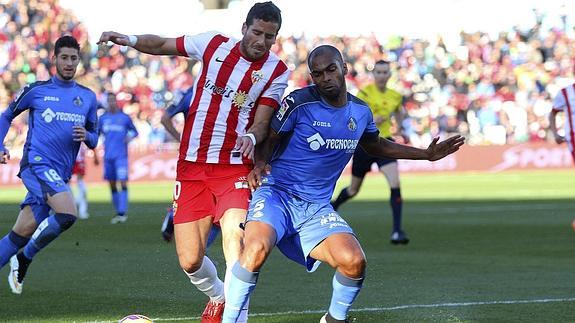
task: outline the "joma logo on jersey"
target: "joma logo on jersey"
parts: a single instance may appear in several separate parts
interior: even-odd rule
[[[44,96],[44,101],[49,101],[58,102],[60,101],[59,97],[53,96]]]
[[[50,123],[55,120],[58,121],[70,122],[82,124],[85,124],[85,116],[83,115],[71,113],[63,112],[55,112],[49,108],[47,108],[41,115],[44,120],[46,123]]]
[[[331,138],[327,139],[322,138],[320,134],[317,133],[307,138],[307,142],[310,144],[310,148],[315,151],[316,151],[325,145],[326,149],[339,150],[346,150],[352,152],[355,150],[358,144],[359,140],[355,139],[335,139]]]

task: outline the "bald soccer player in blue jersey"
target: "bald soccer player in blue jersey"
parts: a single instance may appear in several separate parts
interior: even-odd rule
[[[463,137],[455,136],[439,143],[436,137],[427,149],[420,149],[398,144],[380,137],[368,105],[347,92],[344,78],[347,68],[339,51],[333,46],[323,45],[312,50],[308,57],[308,65],[314,85],[293,92],[285,98],[272,123],[269,137],[260,147],[256,146],[256,164],[248,179],[251,187],[260,187],[253,193],[245,226],[244,249],[239,260],[233,266],[229,292],[226,296],[223,323],[235,322],[243,305],[256,285],[260,269],[275,245],[288,257],[313,272],[321,262],[326,262],[336,270],[333,280],[333,293],[328,312],[321,318],[320,322],[345,322],[350,308],[362,286],[366,265],[365,255],[351,228],[329,204],[337,179],[352,156],[358,144],[370,154],[380,157],[437,160],[457,151],[464,141]]]
[[[20,294],[28,267],[36,254],[74,224],[77,218],[75,201],[68,184],[80,145],[83,141],[89,148],[95,148],[98,138],[97,133],[96,96],[91,90],[73,81],[80,58],[80,48],[78,42],[72,36],[63,36],[56,41],[52,62],[56,68],[56,74],[49,80],[36,82],[26,86],[0,117],[0,163],[5,164],[10,156],[8,151],[2,144],[13,119],[22,112],[29,110],[29,127],[20,168],[19,176],[28,192],[21,206],[21,210],[11,231],[0,240],[0,269],[9,261],[11,268],[8,279],[12,292]]]

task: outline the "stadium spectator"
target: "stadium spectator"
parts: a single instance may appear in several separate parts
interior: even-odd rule
[[[391,78],[389,87],[399,91],[405,98],[406,124],[417,123],[430,124],[445,115],[444,110],[455,108],[457,113],[451,128],[464,132],[470,145],[511,144],[532,141],[555,140],[547,125],[552,103],[551,97],[568,82],[575,80],[574,67],[573,34],[562,25],[543,31],[539,22],[531,28],[523,31],[516,28],[493,36],[483,32],[461,33],[458,41],[445,42],[441,37],[434,39],[411,39],[403,35],[395,35],[386,39],[373,36],[350,37],[346,36],[317,37],[294,36],[280,37],[273,50],[293,71],[288,90],[305,86],[310,82],[305,63],[308,49],[323,43],[332,43],[343,50],[344,57],[350,65],[350,73],[347,77],[350,92],[354,93],[367,82],[375,61],[382,59],[389,59],[398,73]],[[77,36],[83,50],[78,80],[96,92],[99,98],[107,91],[118,91],[122,97],[120,105],[125,104],[124,110],[134,117],[136,126],[142,134],[134,143],[133,148],[154,146],[161,140],[172,140],[157,125],[158,114],[154,112],[163,107],[173,92],[191,86],[199,66],[194,61],[181,58],[148,56],[127,47],[95,48],[88,44],[88,32],[75,16],[60,6],[57,0],[31,1],[14,0],[0,3],[0,18],[8,22],[0,25],[0,105],[7,105],[18,89],[35,80],[47,80],[52,67],[48,55],[51,43],[65,30]],[[477,122],[476,101],[481,99],[493,106],[498,116],[495,127],[479,128]],[[15,148],[23,146],[27,126],[25,119],[15,120],[5,142]],[[427,146],[429,135],[425,132],[419,134],[406,128],[406,134],[414,139],[409,143]],[[500,102],[516,102],[512,109],[503,110]],[[449,134],[440,122],[439,132],[430,136]],[[176,128],[183,128],[183,120],[176,120]],[[505,118],[510,111],[518,118]],[[511,91],[500,89],[505,86]]]
[[[113,205],[116,211],[116,215],[111,220],[111,224],[123,223],[127,221],[127,214],[129,203],[128,190],[127,183],[129,174],[128,155],[128,145],[130,141],[139,135],[130,117],[118,108],[116,97],[113,93],[108,93],[106,97],[107,101],[106,107],[107,111],[100,117],[98,125],[98,133],[104,137],[104,178],[109,184]]]
[[[154,35],[125,35],[114,32],[106,32],[101,35],[99,43],[113,42],[120,45],[132,47],[142,52],[155,55],[178,55],[202,60],[202,69],[194,87],[194,95],[187,117],[181,142],[174,196],[174,232],[180,265],[193,284],[211,298],[202,315],[203,322],[220,322],[225,299],[223,282],[218,278],[215,266],[205,254],[207,238],[213,223],[219,222],[222,232],[224,254],[227,266],[226,278],[239,255],[243,233],[239,225],[245,221],[250,191],[245,180],[253,165],[250,159],[255,145],[266,138],[271,117],[278,106],[287,84],[289,69],[270,49],[275,42],[281,23],[281,11],[271,2],[255,3],[250,10],[242,27],[243,38],[239,41],[217,33],[209,32],[193,36],[184,36],[177,38],[164,38]],[[244,316],[241,321],[247,320],[247,310],[243,310]]]
[[[21,205],[21,209],[13,229],[0,240],[0,268],[10,260],[9,284],[13,293],[20,294],[27,270],[34,256],[75,223],[77,214],[74,198],[67,183],[70,179],[73,165],[82,141],[92,150],[97,144],[97,102],[95,94],[87,88],[75,82],[74,78],[80,59],[80,48],[78,42],[72,36],[63,36],[56,41],[52,62],[56,67],[55,75],[49,80],[35,82],[25,87],[0,117],[0,164],[4,164],[10,157],[9,152],[2,144],[13,119],[24,111],[29,110],[31,127],[29,128],[19,174],[28,192]]]
[[[368,154],[360,147],[354,151],[352,166],[352,177],[350,186],[342,189],[338,196],[331,204],[336,212],[340,206],[348,200],[358,194],[365,176],[371,169],[372,164],[376,163],[381,173],[383,173],[389,185],[391,191],[390,198],[390,205],[392,210],[393,224],[392,234],[390,240],[392,244],[406,244],[410,241],[401,226],[403,201],[401,195],[398,165],[396,159],[386,158],[376,158]],[[390,62],[379,59],[375,64],[373,71],[374,82],[360,89],[356,97],[367,103],[372,111],[375,123],[384,138],[394,141],[394,137],[404,141],[402,132],[403,116],[403,99],[400,93],[386,86],[391,75]]]
[[[234,264],[223,319],[224,323],[236,322],[241,309],[256,285],[260,269],[275,245],[289,258],[313,271],[324,261],[337,270],[333,278],[333,293],[328,312],[322,317],[321,322],[346,322],[348,312],[363,284],[366,264],[365,255],[351,228],[332,208],[330,201],[337,180],[358,144],[369,153],[378,157],[437,160],[457,151],[465,140],[460,136],[454,136],[440,143],[435,138],[426,150],[398,144],[380,137],[369,106],[347,92],[345,78],[348,70],[338,49],[330,45],[322,45],[311,51],[308,58],[310,74],[315,85],[291,92],[284,100],[271,125],[272,131],[262,147],[258,146],[255,166],[248,179],[252,189],[262,184],[253,194],[245,227],[244,248],[239,261]]]

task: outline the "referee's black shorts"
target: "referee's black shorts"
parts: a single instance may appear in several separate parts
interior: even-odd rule
[[[356,177],[363,178],[371,169],[371,165],[376,162],[379,168],[390,163],[397,162],[397,159],[387,158],[380,158],[374,157],[365,152],[359,145],[355,151],[353,156],[352,167],[352,175]],[[394,140],[391,138],[385,138],[392,141]]]

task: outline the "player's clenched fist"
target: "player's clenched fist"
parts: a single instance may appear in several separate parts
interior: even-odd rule
[[[109,41],[118,45],[126,46],[130,45],[130,40],[128,35],[126,35],[119,33],[111,31],[107,31],[109,32],[103,32],[100,37],[99,41],[97,43],[98,45],[103,44],[107,44]]]

